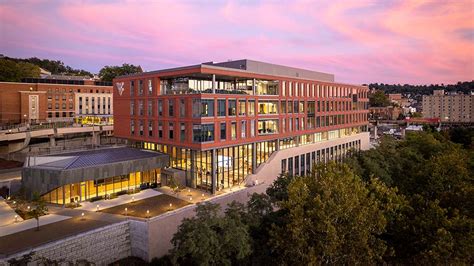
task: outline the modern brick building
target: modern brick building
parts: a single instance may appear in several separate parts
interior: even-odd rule
[[[22,81],[24,82],[0,82],[0,125],[5,125],[23,123],[31,123],[63,121],[70,122],[95,121],[101,123],[111,123],[113,111],[112,92],[112,85],[107,83],[80,78],[63,77],[53,76],[49,78],[29,78]]]
[[[182,172],[182,184],[214,192],[247,183],[247,177],[265,168],[272,173],[274,179],[279,173],[306,174],[316,161],[341,160],[352,150],[368,148],[368,87],[336,83],[333,75],[319,72],[248,60],[240,60],[220,63],[208,63],[119,77],[114,80],[114,133],[116,137],[127,139],[138,148],[154,150],[169,154],[171,167]]]
[[[433,95],[424,95],[422,101],[423,108],[422,113],[424,118],[440,118],[442,122],[467,123],[474,123],[474,95],[462,94],[452,94],[446,95],[444,90],[434,90]]]

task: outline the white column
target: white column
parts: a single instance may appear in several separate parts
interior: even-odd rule
[[[215,94],[216,84],[216,77],[214,73],[212,76],[212,93]]]

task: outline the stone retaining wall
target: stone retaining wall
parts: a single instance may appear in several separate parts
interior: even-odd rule
[[[24,252],[15,254],[0,261],[0,265],[9,265],[8,261],[13,258],[21,259],[23,255],[33,252],[32,259],[28,265],[36,265],[45,258],[66,265],[70,262],[74,263],[79,260],[86,260],[97,265],[107,265],[120,259],[131,256],[131,251],[130,230],[129,221],[122,222],[106,226],[57,241],[40,246]]]

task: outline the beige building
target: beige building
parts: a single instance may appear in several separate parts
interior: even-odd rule
[[[86,93],[75,93],[75,117],[76,123],[89,124],[113,124],[113,108],[112,93],[92,93],[88,92]]]
[[[423,117],[428,118],[440,118],[442,122],[461,122],[465,123],[474,122],[474,95],[463,94],[449,95],[445,95],[444,90],[434,90],[433,95],[424,95],[422,103],[423,109]]]

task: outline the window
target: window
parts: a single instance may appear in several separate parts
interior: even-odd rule
[[[171,117],[174,116],[174,99],[170,99],[168,102],[168,113],[170,114],[167,114]]]
[[[257,95],[278,95],[278,81],[272,81],[256,80],[256,89]]]
[[[241,137],[242,139],[246,137],[246,121],[241,121]]]
[[[185,130],[185,123],[181,123],[180,126],[180,141],[184,142],[186,137]]]
[[[255,120],[251,120],[250,123],[251,121],[250,126],[250,135],[251,137],[255,137]]]
[[[218,105],[217,116],[226,116],[226,106],[225,106],[226,104],[224,99],[218,99]]]
[[[169,130],[168,128],[169,134],[169,139],[173,139],[174,137],[174,124],[170,122],[169,125]]]
[[[214,100],[212,99],[193,99],[193,117],[210,117],[214,116]]]
[[[144,132],[143,133],[144,129],[143,120],[140,120],[139,123],[139,135],[142,136],[143,136]]]
[[[135,89],[134,84],[135,84],[133,80],[131,81],[130,82],[130,96],[134,96],[134,91]]]
[[[185,117],[186,113],[185,115],[186,111],[185,101],[184,99],[180,99],[180,117]]]
[[[226,138],[226,123],[220,123],[220,138],[221,140],[225,140]]]
[[[148,104],[147,111],[148,116],[152,116],[153,112],[153,102],[152,100],[148,100]]]
[[[248,103],[248,115],[250,116],[254,116],[255,114],[255,101],[253,100],[249,100]]]
[[[139,100],[139,110],[138,114],[141,116],[145,115],[144,114],[144,108],[143,104],[144,106],[143,100]]]
[[[286,101],[281,101],[280,106],[280,113],[285,114],[287,112],[287,108]]]
[[[231,139],[234,140],[236,139],[237,131],[236,126],[236,122],[232,122],[231,127]]]
[[[292,176],[293,174],[293,157],[289,158],[288,159],[288,174]]]
[[[258,103],[259,109],[259,114],[278,114],[278,102],[276,101],[261,101]]]
[[[143,95],[143,80],[139,80],[139,82],[138,95],[141,96]]]
[[[258,131],[259,135],[273,134],[278,133],[278,120],[276,119],[272,119],[274,120],[259,120],[258,123]]]
[[[201,125],[195,124],[193,126],[193,141],[196,142],[203,142],[214,141],[214,124],[205,124]]]
[[[158,100],[157,108],[158,110],[157,109],[158,113],[158,116],[162,116],[163,114],[163,102],[162,100]]]
[[[152,80],[148,80],[148,94],[151,95],[152,95],[153,91],[153,89]]]
[[[245,115],[246,113],[246,104],[245,100],[239,100],[239,115]]]
[[[158,138],[161,138],[159,139],[163,138],[163,127],[162,122],[159,122],[158,125]]]
[[[152,137],[153,135],[153,121],[148,121],[148,136]]]
[[[286,173],[287,164],[287,160],[286,159],[282,159],[281,164],[281,173]]]
[[[130,133],[132,136],[135,135],[135,122],[136,121],[132,120],[130,122]]]
[[[236,100],[228,100],[228,115],[231,116],[235,116],[236,114]]]

